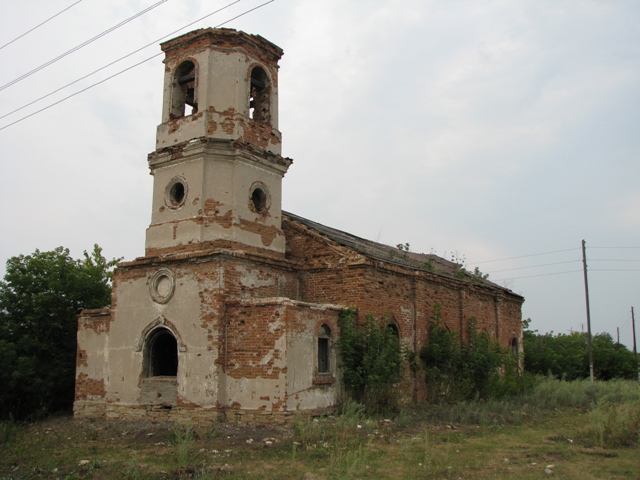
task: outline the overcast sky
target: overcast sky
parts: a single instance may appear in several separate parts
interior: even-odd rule
[[[280,129],[283,135],[283,154],[295,160],[283,182],[283,209],[319,222],[386,245],[409,243],[411,250],[458,258],[471,270],[477,265],[490,279],[526,297],[523,314],[539,332],[587,329],[580,243],[586,239],[593,332],[607,332],[631,347],[631,307],[640,305],[640,1],[625,1],[413,1],[277,0],[225,25],[265,37],[285,50],[280,69]],[[98,242],[107,257],[135,258],[144,255],[145,230],[151,218],[151,187],[146,157],[154,148],[155,130],[161,119],[163,65],[160,56],[30,118],[1,130],[0,221],[0,274],[8,257],[66,246],[76,258]],[[167,0],[149,12],[19,82],[8,84],[152,5],[159,0],[83,0],[36,30],[0,49],[0,117],[149,43],[154,45],[31,106],[0,119],[2,127],[160,52],[158,39],[230,3],[223,1]],[[10,41],[78,0],[0,0],[0,46]],[[244,0],[178,33],[219,24],[263,2]]]

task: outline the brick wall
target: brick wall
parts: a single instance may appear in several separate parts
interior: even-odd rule
[[[521,338],[521,312],[522,298],[492,284],[476,284],[426,271],[419,271],[363,257],[356,258],[353,252],[300,226],[293,221],[283,222],[283,229],[287,238],[288,254],[304,265],[301,275],[301,300],[310,302],[331,303],[357,307],[361,316],[371,314],[378,318],[391,316],[399,327],[401,338],[418,350],[427,340],[429,322],[433,315],[436,303],[441,305],[442,321],[449,328],[460,332],[466,340],[470,318],[475,317],[478,330],[485,330],[491,338],[498,339],[503,347],[509,346],[513,338]]]

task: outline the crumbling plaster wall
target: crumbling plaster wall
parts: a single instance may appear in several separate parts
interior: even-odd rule
[[[109,364],[108,343],[110,326],[112,321],[110,309],[101,309],[99,310],[84,310],[78,320],[78,330],[77,334],[78,344],[76,355],[76,376],[74,414],[81,416],[100,416],[104,414],[104,407],[106,399],[106,391],[109,380]]]
[[[155,302],[150,293],[150,279],[159,267],[154,265],[122,268],[116,271],[113,290],[114,318],[109,338],[110,369],[113,373],[108,390],[108,402],[137,405],[141,400],[141,388],[145,347],[145,336],[155,327],[167,328],[177,335],[178,349],[177,395],[178,403],[192,403],[204,406],[215,405],[217,398],[217,379],[215,363],[218,353],[216,326],[210,333],[203,319],[203,311],[219,309],[215,301],[205,307],[201,302],[200,293],[216,289],[220,282],[217,269],[213,267],[206,278],[201,278],[183,264],[161,265],[175,273],[175,287],[170,299],[165,303]]]
[[[339,394],[339,383],[336,379],[337,371],[336,367],[337,359],[335,342],[338,331],[337,318],[342,307],[331,305],[312,305],[279,297],[259,299],[231,300],[227,302],[227,312],[226,352],[223,356],[224,370],[226,374],[226,400],[223,404],[227,409],[263,412],[269,413],[320,410],[337,406]],[[330,372],[318,374],[317,356],[318,331],[322,325],[328,325],[332,332],[332,341],[330,345]]]
[[[260,48],[255,48],[256,37],[239,32],[227,33],[232,37],[240,36],[248,40],[240,48],[237,44],[227,43],[219,31],[215,43],[216,51],[210,50],[211,38],[205,34],[196,39],[198,31],[163,44],[166,55],[165,64],[164,98],[162,124],[158,126],[156,148],[158,149],[176,144],[185,139],[213,136],[222,139],[243,139],[275,154],[281,154],[281,136],[278,130],[277,62],[283,51],[263,39],[259,40]],[[170,118],[174,73],[179,65],[186,60],[192,61],[196,67],[195,97],[198,104],[198,112],[192,115],[174,119]],[[251,69],[255,66],[263,67],[269,78],[269,107],[270,115],[269,122],[248,122]],[[265,60],[257,64],[256,57]],[[219,50],[225,51],[226,55],[219,55]]]
[[[257,161],[257,157],[228,142],[210,141],[194,141],[182,144],[170,150],[150,155],[149,160],[154,178],[151,223],[146,232],[146,251],[149,256],[155,250],[219,240],[234,241],[249,247],[267,249],[285,253],[285,238],[280,228],[281,218],[281,181],[290,161],[274,157],[273,162]],[[256,212],[250,201],[252,188],[256,185],[256,178],[268,193],[268,209],[264,212]],[[178,205],[172,205],[167,189],[175,179],[179,180],[185,187],[184,199]]]
[[[227,314],[225,302],[228,298],[254,299],[297,295],[299,288],[296,274],[286,262],[270,260],[265,264],[230,254],[201,252],[185,255],[179,260],[160,262],[149,258],[123,264],[114,273],[112,309],[105,313],[108,323],[102,318],[99,328],[96,318],[83,317],[79,320],[78,398],[121,405],[134,405],[154,403],[148,393],[143,395],[145,380],[143,369],[146,337],[156,328],[167,328],[176,336],[179,350],[176,383],[177,391],[175,405],[183,407],[207,407],[214,408],[227,403],[227,399],[232,398],[243,408],[258,409],[250,395],[244,395],[241,389],[228,382],[221,353],[227,340],[224,318]],[[174,285],[166,302],[160,302],[152,295],[154,275],[161,271],[170,271],[174,276]],[[87,375],[104,387],[101,396],[89,396],[88,381],[84,380]],[[260,318],[257,312],[249,311],[250,324]],[[263,344],[267,340],[262,336],[257,336],[251,340],[256,344]],[[285,350],[286,338],[282,338],[277,350]],[[263,379],[257,377],[256,382],[269,380],[270,374]],[[170,385],[165,381],[160,387],[165,389]],[[249,338],[246,332],[238,335]]]

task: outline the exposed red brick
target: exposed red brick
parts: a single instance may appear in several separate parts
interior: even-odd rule
[[[85,400],[90,397],[95,397],[106,398],[106,392],[103,378],[99,380],[90,378],[86,374],[82,373],[77,376],[76,381],[75,396],[76,400]]]

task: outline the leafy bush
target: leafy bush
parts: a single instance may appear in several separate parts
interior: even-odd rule
[[[350,397],[357,402],[362,403],[370,414],[381,414],[396,413],[399,409],[398,394],[394,386],[403,379],[405,362],[412,358],[407,348],[402,345],[394,331],[388,327],[389,323],[377,321],[373,316],[368,315],[363,325],[357,326],[355,309],[342,311],[340,318],[341,337],[338,343],[341,354],[341,367],[345,386]]]
[[[436,304],[430,325],[428,342],[421,348],[420,357],[426,365],[426,378],[428,390],[428,398],[431,403],[448,403],[476,399],[499,398],[519,393],[532,386],[531,378],[518,375],[518,358],[513,355],[510,350],[501,348],[498,342],[490,339],[486,332],[479,333],[476,328],[476,322],[473,317],[469,323],[469,341],[465,343],[461,342],[459,333],[447,329],[442,323],[441,305]]]

